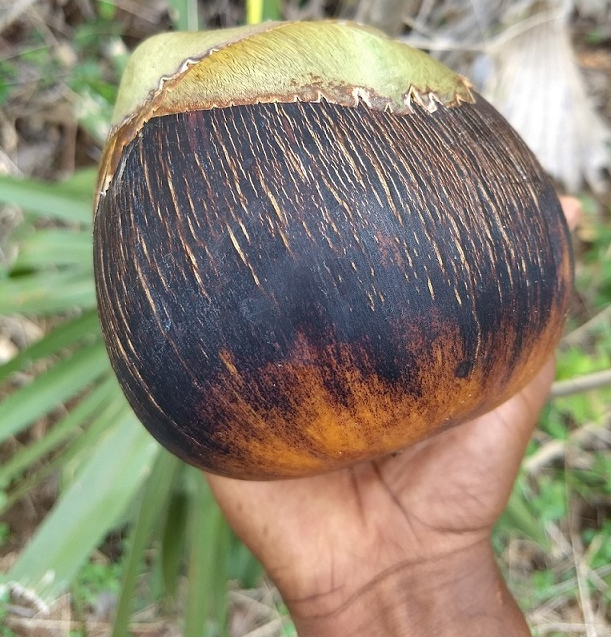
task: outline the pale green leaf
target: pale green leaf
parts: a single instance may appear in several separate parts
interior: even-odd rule
[[[160,447],[139,423],[126,404],[121,418],[98,440],[91,457],[69,489],[64,493],[9,573],[9,580],[18,583],[45,601],[52,601],[65,590],[89,555],[121,518],[145,480],[149,476]]]
[[[21,448],[0,467],[0,487],[10,484],[14,480],[28,467],[33,466],[59,445],[63,443],[71,436],[77,435],[82,429],[93,417],[102,413],[105,406],[117,395],[118,389],[115,379],[110,376],[85,397],[39,439]]]
[[[199,31],[199,26],[198,5],[197,0],[169,0],[169,4],[171,8],[171,16],[175,30],[182,31]]]
[[[70,177],[63,181],[57,183],[57,187],[63,191],[68,192],[72,195],[81,197],[91,210],[93,203],[93,197],[97,176],[98,169],[94,166],[77,170]]]
[[[542,522],[529,504],[528,500],[518,481],[514,486],[506,508],[502,515],[499,523],[505,531],[513,531],[545,548],[549,548],[549,539],[546,534],[544,526]]]
[[[92,238],[90,233],[67,228],[47,228],[36,230],[20,242],[18,255],[12,267],[14,269],[31,269],[54,268],[69,265],[80,264],[90,269],[92,268]]]
[[[59,354],[63,348],[82,342],[87,339],[99,338],[100,332],[97,311],[91,310],[54,328],[50,333],[26,348],[13,358],[0,367],[0,383],[16,371],[23,371],[36,361],[49,356]]]
[[[128,549],[120,595],[113,627],[113,637],[128,637],[130,633],[128,629],[130,616],[133,611],[134,599],[137,580],[142,564],[144,553],[148,545],[150,537],[164,510],[174,481],[174,477],[182,464],[179,459],[162,449],[158,455],[150,476],[146,481],[143,494],[128,539]]]
[[[183,488],[177,488],[173,492],[169,501],[161,532],[159,562],[158,566],[161,583],[161,591],[163,595],[172,596],[176,594],[179,581],[179,576],[183,561],[184,555],[189,504],[189,499]]]
[[[109,364],[105,349],[102,343],[98,341],[77,351],[68,358],[58,362],[45,373],[40,375],[2,400],[0,404],[0,442],[21,431],[38,418],[59,406],[68,399],[76,395],[108,370]]]
[[[188,472],[192,485],[188,527],[189,531],[188,584],[183,635],[187,637],[199,637],[203,635],[226,635],[227,560],[229,549],[230,532],[227,523],[214,499],[201,471],[189,467]]]
[[[67,271],[43,271],[28,275],[13,277],[0,281],[0,314],[6,315],[16,313],[46,315],[54,314],[79,308],[86,309],[95,307],[95,290],[92,272],[87,266],[81,269],[71,269]]]
[[[106,379],[114,385],[114,391],[108,403],[102,406],[89,425],[78,435],[73,437],[69,444],[58,454],[49,458],[35,469],[19,480],[6,496],[5,501],[0,504],[0,515],[39,485],[48,477],[55,473],[61,473],[64,485],[68,485],[77,478],[78,473],[87,463],[96,448],[98,441],[107,429],[111,428],[126,409],[126,403],[113,376]]]
[[[0,176],[0,203],[16,204],[40,216],[49,217],[68,222],[75,222],[90,225],[92,221],[92,208],[91,197],[86,197],[80,190],[81,184],[77,187],[68,185],[62,189],[62,183],[43,183],[37,180],[4,176]]]

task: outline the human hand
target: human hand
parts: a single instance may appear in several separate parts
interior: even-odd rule
[[[509,497],[526,446],[553,379],[554,366],[551,360],[527,387],[492,412],[437,435],[396,455],[321,476],[273,482],[247,482],[211,475],[207,479],[231,526],[261,561],[288,605],[301,637],[335,635],[397,636],[402,635],[530,635],[525,622],[499,575],[490,546],[490,534]],[[562,198],[563,209],[571,228],[576,225],[580,212],[579,202],[571,198]]]

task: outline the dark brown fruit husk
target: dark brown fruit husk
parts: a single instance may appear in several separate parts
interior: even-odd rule
[[[262,479],[316,474],[385,455],[495,407],[525,385],[551,354],[561,334],[572,286],[572,260],[567,228],[552,184],[528,149],[496,111],[479,96],[474,103],[403,115],[326,103],[280,103],[218,108],[152,118],[124,150],[122,160],[96,212],[95,261],[100,317],[112,364],[135,414],[162,444],[186,461],[213,472],[239,478]]]

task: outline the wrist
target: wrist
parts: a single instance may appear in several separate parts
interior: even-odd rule
[[[401,565],[382,574],[369,584],[338,605],[333,604],[334,593],[303,600],[286,600],[300,637],[337,637],[341,635],[376,637],[421,637],[433,635],[437,637],[478,637],[528,637],[530,633],[523,616],[500,575],[490,545],[486,542],[449,556],[414,564]],[[340,590],[335,599],[341,598]]]

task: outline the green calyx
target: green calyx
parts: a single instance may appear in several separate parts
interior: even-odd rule
[[[440,104],[450,107],[474,101],[469,82],[426,54],[390,38],[371,28],[352,23],[326,21],[322,22],[270,22],[252,26],[205,32],[176,32],[157,35],[143,42],[132,55],[122,78],[109,137],[105,147],[98,178],[96,199],[104,194],[119,164],[123,150],[150,119],[165,115],[259,103],[318,102],[323,101],[349,107],[364,104],[367,108],[399,114],[412,113],[418,107],[434,112]]]
[[[362,102],[370,108],[403,114],[412,112],[416,104],[433,111],[439,103],[450,106],[473,101],[469,82],[426,54],[392,39],[373,29],[352,23],[324,22],[268,23],[217,31],[165,33],[152,37],[139,46],[131,57],[122,80],[113,119],[115,127],[128,120],[172,113],[263,102],[326,101],[354,107]]]

